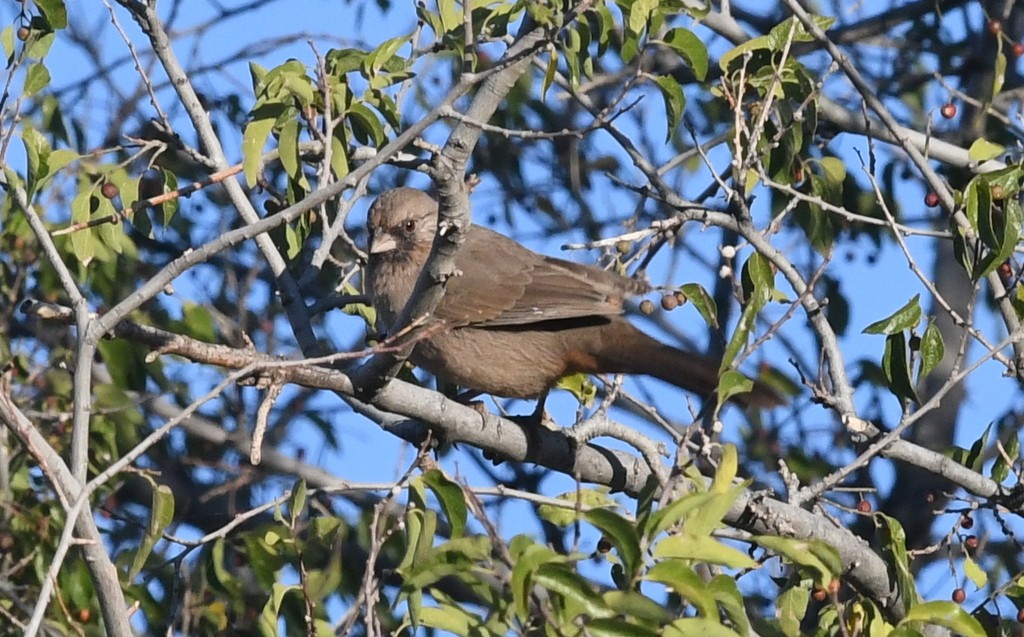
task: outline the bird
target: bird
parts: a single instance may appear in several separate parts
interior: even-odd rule
[[[536,253],[507,236],[471,223],[455,261],[456,274],[446,281],[446,290],[428,321],[433,327],[416,343],[408,359],[439,379],[479,393],[508,398],[540,399],[539,411],[549,391],[564,377],[581,372],[588,374],[620,373],[652,376],[705,398],[714,393],[719,383],[719,361],[662,343],[633,326],[623,315],[626,299],[650,291],[647,283],[596,267]],[[423,190],[401,186],[381,193],[369,208],[367,223],[369,242],[364,285],[377,315],[378,329],[402,328],[392,324],[411,296],[418,277],[429,256],[437,226],[438,202]],[[765,384],[755,381],[751,392],[733,395],[732,400],[745,408],[769,408],[784,403],[780,396]]]

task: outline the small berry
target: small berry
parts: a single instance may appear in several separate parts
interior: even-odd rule
[[[599,541],[596,548],[597,552],[601,554],[606,554],[611,551],[612,546],[611,542],[605,537],[602,537]]]
[[[650,315],[654,313],[655,309],[653,302],[649,300],[645,300],[640,303],[639,308],[641,312],[646,315]]]
[[[111,182],[105,182],[101,187],[101,193],[105,198],[110,199],[117,197],[119,193],[119,189],[117,185]]]
[[[973,535],[969,535],[964,540],[964,545],[969,551],[973,551],[977,549],[979,545],[979,541],[977,537]]]
[[[857,503],[857,510],[861,513],[870,513],[872,509],[871,503],[866,500],[862,500]]]
[[[1005,191],[1002,185],[996,184],[991,187],[990,191],[993,200],[1001,200],[1005,198]]]
[[[683,305],[687,302],[688,298],[687,298],[686,294],[681,291],[674,292],[674,296],[676,299],[679,306]]]
[[[1015,42],[1011,48],[1012,52],[1015,57],[1020,57],[1024,56],[1024,43],[1019,42]]]
[[[1009,260],[1007,260],[1000,264],[998,268],[999,273],[1002,278],[1007,279],[1011,278],[1013,274],[1012,266]]]
[[[825,589],[817,588],[812,592],[812,598],[817,602],[824,602],[827,598],[827,593]]]
[[[951,596],[952,600],[957,604],[961,604],[965,601],[966,597],[966,593],[963,588],[958,588],[953,591]]]
[[[998,34],[1002,32],[1003,27],[1001,21],[997,19],[990,19],[987,24],[988,30],[993,34]]]
[[[1018,611],[1017,617],[1017,621],[1020,623],[1024,623],[1024,608],[1023,608]]]
[[[84,623],[88,623],[92,617],[91,610],[87,608],[83,608],[78,611],[78,618],[79,622]]]
[[[943,117],[947,119],[951,119],[956,116],[957,112],[957,108],[955,104],[951,102],[948,102],[941,107],[940,111]]]
[[[30,29],[25,26],[20,26],[17,31],[17,36],[19,40],[23,41],[27,40],[30,34]]]
[[[935,207],[939,205],[940,200],[938,194],[934,192],[929,192],[926,196],[924,201],[927,207]]]
[[[970,514],[966,513],[962,515],[961,522],[961,527],[969,531],[974,525],[974,521]]]
[[[935,501],[935,494],[933,493],[928,493],[925,498],[927,503],[932,505]]]
[[[669,311],[673,310],[677,307],[679,303],[674,294],[664,294],[661,299],[661,305],[664,310]]]
[[[632,245],[629,241],[621,240],[616,243],[616,248],[617,252],[621,255],[626,255],[630,250]]]

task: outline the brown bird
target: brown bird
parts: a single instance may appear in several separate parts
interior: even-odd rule
[[[446,291],[433,315],[446,326],[416,344],[410,358],[413,363],[444,380],[480,392],[512,398],[543,398],[560,378],[575,373],[624,373],[650,375],[707,398],[718,386],[718,363],[712,359],[665,345],[639,331],[622,317],[624,299],[648,291],[647,284],[594,267],[540,255],[507,237],[473,224],[455,262],[460,274],[447,280]],[[410,188],[397,188],[381,194],[369,210],[368,227],[370,238],[366,283],[378,316],[378,326],[389,330],[410,297],[419,274],[428,257],[436,230],[438,203],[425,192]],[[780,397],[767,386],[756,382],[752,391],[732,398],[743,406],[768,407],[782,404]]]

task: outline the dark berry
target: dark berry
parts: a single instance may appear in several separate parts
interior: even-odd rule
[[[969,535],[964,540],[964,545],[969,551],[973,551],[977,549],[979,545],[979,541],[977,537],[973,535]]]
[[[957,588],[952,592],[951,598],[956,604],[961,604],[965,601],[966,597],[966,592],[961,588]]]
[[[827,598],[827,593],[824,589],[816,588],[812,593],[812,597],[815,601],[820,603],[825,601]]]
[[[964,513],[961,519],[961,527],[969,531],[974,525],[974,521],[970,514]]]
[[[1000,264],[998,271],[1001,277],[1005,279],[1011,278],[1013,274],[1013,270],[1010,261],[1007,260]]]
[[[607,538],[603,537],[599,540],[596,549],[598,553],[605,554],[611,550],[612,546],[611,542]]]
[[[927,207],[934,207],[939,205],[940,200],[938,194],[934,192],[929,192],[926,196],[924,201]]]
[[[1001,21],[997,19],[990,19],[987,24],[988,30],[993,34],[998,34],[1002,32],[1003,27]]]
[[[101,187],[101,193],[105,198],[110,199],[117,197],[119,193],[119,189],[117,185],[111,182],[105,182]]]
[[[950,101],[942,106],[940,111],[943,117],[947,119],[951,119],[956,116],[957,112],[957,108],[955,104]]]
[[[669,311],[673,310],[677,307],[679,303],[674,294],[664,294],[661,299],[661,305],[664,310]]]

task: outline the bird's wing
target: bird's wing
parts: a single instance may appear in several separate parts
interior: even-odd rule
[[[646,284],[596,268],[537,254],[504,236],[484,228],[473,225],[455,264],[462,274],[449,280],[445,296],[436,310],[437,317],[453,324],[484,326],[515,326],[550,320],[621,314],[625,298],[646,291]]]

